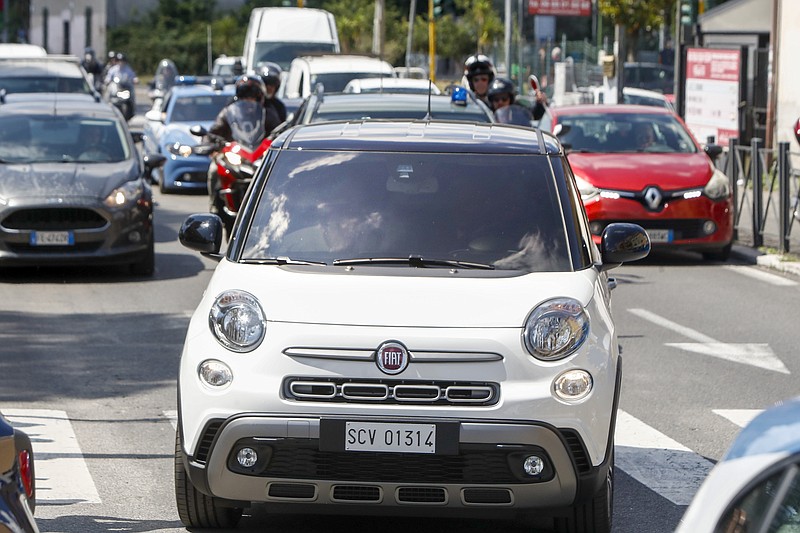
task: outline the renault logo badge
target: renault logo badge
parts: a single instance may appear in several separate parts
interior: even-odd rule
[[[662,203],[663,197],[661,193],[658,188],[654,187],[648,187],[644,192],[644,200],[646,205],[652,210],[656,210],[660,208]]]
[[[376,352],[376,364],[381,371],[390,375],[395,375],[401,373],[407,368],[409,361],[409,354],[406,348],[400,343],[396,341],[387,341],[380,345]]]

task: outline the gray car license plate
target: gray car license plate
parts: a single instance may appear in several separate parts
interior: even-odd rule
[[[74,245],[74,236],[72,232],[68,231],[33,231],[30,237],[30,244],[33,246],[69,246]]]

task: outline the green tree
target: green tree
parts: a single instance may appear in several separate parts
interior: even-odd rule
[[[609,18],[613,24],[622,24],[625,28],[628,44],[629,58],[635,52],[637,39],[641,32],[646,32],[662,26],[671,23],[676,0],[598,0],[598,10],[601,15]]]

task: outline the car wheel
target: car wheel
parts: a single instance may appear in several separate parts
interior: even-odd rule
[[[149,244],[146,250],[139,260],[130,265],[131,274],[143,276],[152,276],[155,269],[155,260],[154,239],[151,237]]]
[[[702,254],[704,259],[708,261],[714,261],[725,262],[729,259],[731,252],[732,247],[732,243],[729,244],[717,251],[713,252],[705,252]]]
[[[172,191],[166,186],[165,181],[165,176],[163,170],[160,174],[159,181],[159,189],[162,194],[168,194]]]
[[[181,430],[179,425],[176,434],[175,459],[175,490],[176,500],[179,517],[183,524],[189,528],[235,528],[240,520],[243,512],[242,508],[227,507],[220,504],[218,499],[207,495],[197,490],[193,485],[186,472],[184,461],[184,455],[181,440]]]
[[[588,502],[572,507],[570,514],[565,517],[560,517],[555,520],[555,532],[560,533],[610,533],[612,529],[613,503],[614,459],[613,449],[605,482],[602,486]]]

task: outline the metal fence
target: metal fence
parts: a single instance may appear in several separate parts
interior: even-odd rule
[[[726,157],[718,159],[717,166],[726,172],[731,180],[735,202],[734,237],[737,242],[754,247],[768,246],[776,248],[783,253],[800,250],[800,236],[792,234],[793,227],[799,225],[800,211],[800,168],[792,168],[791,159],[800,160],[800,154],[790,153],[788,141],[779,143],[777,149],[765,148],[762,139],[754,137],[749,145],[739,145],[737,139],[731,140]]]

